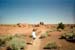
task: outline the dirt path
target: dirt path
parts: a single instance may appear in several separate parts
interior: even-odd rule
[[[40,35],[38,35],[36,39],[31,42],[32,44],[33,45],[28,45],[26,50],[40,50],[41,40],[39,38],[43,32],[44,34],[45,30],[44,33],[43,30],[40,34]]]

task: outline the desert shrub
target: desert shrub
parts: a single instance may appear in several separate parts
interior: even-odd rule
[[[56,49],[57,47],[56,43],[54,42],[50,42],[47,44],[46,45],[44,48],[45,49]]]
[[[74,26],[72,25],[70,27],[72,30]]]
[[[40,22],[40,25],[44,25],[44,22]]]
[[[38,38],[42,39],[45,38],[45,37],[46,36],[42,35]]]
[[[60,39],[65,39],[71,41],[75,41],[75,33],[71,32],[72,33],[66,33],[62,34]]]
[[[6,41],[0,39],[0,47],[4,46]]]
[[[56,29],[52,29],[54,28],[50,29],[47,31],[50,32],[56,31]]]
[[[26,35],[22,34],[15,34],[14,37],[25,39]]]
[[[8,45],[10,49],[11,48],[13,50],[19,50],[24,49],[24,48],[26,44],[24,39],[21,39],[16,37],[14,38],[7,43],[7,47]]]
[[[39,24],[33,26],[38,27],[39,27]]]
[[[12,48],[8,47],[7,46],[6,50],[12,50]]]
[[[61,22],[62,23],[58,23],[57,29],[64,29],[65,27],[63,23]]]
[[[19,27],[21,27],[21,24],[19,23],[16,25]]]
[[[39,37],[41,39],[45,38],[49,36],[48,31],[46,32]]]
[[[0,35],[0,47],[3,46],[5,46],[7,41],[11,40],[12,38],[12,36],[10,35]]]
[[[23,50],[25,46],[25,39],[22,37],[26,37],[24,35],[20,36],[22,35],[13,35],[15,36],[9,35],[0,35],[0,47],[7,47],[7,50]]]
[[[29,35],[30,38],[32,38],[32,35]]]
[[[47,30],[44,34],[47,38],[48,35],[48,32]]]
[[[74,26],[75,28],[75,23]]]

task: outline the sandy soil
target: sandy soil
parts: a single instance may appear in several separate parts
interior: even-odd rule
[[[42,48],[50,41],[55,41],[56,43],[59,47],[59,48],[55,50],[75,50],[75,43],[67,42],[69,41],[59,39],[60,35],[65,32],[69,32],[72,30],[68,27],[70,26],[68,26],[62,31],[61,32],[56,30],[56,25],[41,25],[37,27],[35,27],[32,25],[24,25],[20,24],[22,25],[7,25],[9,26],[5,25],[0,25],[0,34],[13,34],[11,35],[18,34],[22,34],[26,35],[26,40],[25,38],[27,44],[28,42],[32,44],[33,45],[28,45],[26,46],[26,50],[46,50]],[[34,27],[37,31],[36,30],[37,36],[38,37],[34,40],[28,36],[32,35],[31,34]],[[42,34],[48,30],[52,30],[47,34],[51,35],[43,39],[39,39],[39,38],[41,35]],[[74,29],[73,31],[75,31]]]

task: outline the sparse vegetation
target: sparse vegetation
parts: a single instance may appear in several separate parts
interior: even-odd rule
[[[42,39],[45,38],[45,35],[42,35],[38,38]]]
[[[27,49],[31,50],[35,49],[36,50],[36,49],[41,50],[74,50],[75,48],[75,28],[73,24],[67,24],[69,25],[68,27],[66,23],[65,25],[64,23],[65,28],[64,29],[58,28],[58,30],[62,31],[61,32],[57,31],[57,25],[58,26],[60,25],[54,24],[46,24],[42,25],[38,24],[32,24],[34,25],[30,24],[25,24],[25,26],[22,25],[24,24],[20,24],[21,27],[19,27],[19,26],[15,24],[16,25],[4,25],[2,26],[1,24],[0,29],[0,50],[29,50]],[[36,38],[37,36],[36,40],[33,40],[32,38],[32,34],[31,36],[32,29],[36,30]],[[53,40],[54,40],[54,42],[50,42]],[[58,38],[61,37],[60,39]],[[39,37],[40,35],[40,39]],[[48,27],[50,28],[47,28]]]
[[[55,42],[50,42],[43,48],[46,49],[57,49],[57,46]]]
[[[69,27],[72,29],[75,27],[72,25]]]
[[[33,26],[38,27],[41,25],[38,24]]]
[[[0,47],[5,46],[7,41],[9,41],[13,38],[12,37],[11,35],[0,35]]]
[[[60,29],[64,29],[65,27],[63,23],[61,22],[62,23],[58,23],[57,29],[59,30]]]
[[[71,42],[75,41],[75,33],[71,32],[72,33],[66,33],[62,34],[60,39],[65,39],[69,41],[73,41]]]
[[[14,38],[7,43],[7,47],[8,46],[13,50],[21,50],[21,48],[24,48],[26,44],[24,39],[20,39],[16,37]]]
[[[57,30],[58,29],[51,28],[53,29],[49,29],[48,32],[53,32]]]
[[[46,32],[39,37],[41,39],[42,39],[51,35],[48,34],[48,31]]]
[[[0,35],[0,47],[7,47],[7,50],[20,50],[24,48],[26,44],[25,41],[25,39],[21,37],[24,37],[20,35],[13,35],[15,36],[9,35]]]
[[[40,22],[40,25],[44,25],[44,22]]]
[[[25,39],[26,35],[17,34],[16,33],[14,37],[16,37],[20,38]]]
[[[19,27],[21,27],[21,24],[19,23],[16,25]]]
[[[32,35],[29,35],[30,38],[32,38]]]

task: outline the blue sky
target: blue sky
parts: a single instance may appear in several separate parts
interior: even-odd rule
[[[0,0],[0,24],[9,24],[24,23],[30,23],[34,24],[35,23],[40,23],[38,22],[42,21],[46,23],[50,23],[53,24],[54,23],[55,24],[59,22],[68,23],[74,23],[75,15],[74,17],[75,9],[74,11],[75,6],[74,8],[75,4],[75,0]]]

